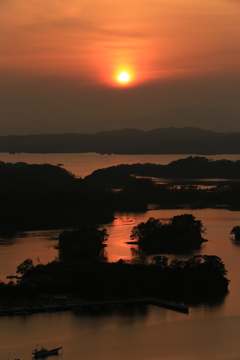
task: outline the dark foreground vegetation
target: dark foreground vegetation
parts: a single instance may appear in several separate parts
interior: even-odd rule
[[[0,162],[0,234],[8,236],[18,230],[54,229],[59,228],[74,228],[86,223],[95,224],[103,224],[113,220],[115,212],[122,211],[147,211],[148,204],[155,204],[163,208],[178,207],[201,208],[215,206],[227,206],[233,209],[238,209],[240,202],[240,161],[233,162],[225,160],[211,161],[202,157],[188,157],[190,158],[174,161],[167,165],[145,164],[121,165],[95,171],[84,179],[79,179],[59,166],[46,165],[28,165],[24,163],[13,164]],[[167,179],[165,184],[159,184],[149,178],[156,178]],[[198,185],[201,180],[195,180],[196,176],[202,180],[203,188]]]
[[[104,301],[112,299],[133,299],[153,297],[173,301],[184,301],[189,303],[206,301],[208,299],[218,299],[227,293],[229,281],[226,277],[227,271],[223,262],[219,257],[212,255],[197,255],[185,261],[179,260],[170,261],[166,256],[160,255],[154,256],[150,259],[145,256],[141,256],[129,261],[120,260],[115,263],[109,263],[104,255],[104,243],[109,239],[106,229],[99,230],[96,225],[89,225],[85,224],[74,230],[64,230],[59,237],[59,259],[45,265],[39,264],[34,266],[32,259],[27,259],[17,267],[17,273],[22,275],[16,285],[12,282],[6,284],[0,283],[0,299],[24,298],[34,300],[44,295],[48,297],[55,294],[72,294],[86,301]],[[151,250],[156,242],[169,242],[169,246],[173,249],[177,245],[182,246],[195,241],[202,242],[201,235],[204,231],[202,223],[189,214],[173,217],[170,222],[163,224],[157,219],[150,218],[146,223],[141,223],[132,228],[132,238],[138,239],[139,245]],[[150,245],[146,245],[150,241]]]
[[[150,263],[145,262],[143,258],[131,262],[127,262],[120,260],[116,263],[111,263],[95,261],[76,262],[68,261],[54,261],[46,265],[39,264],[35,266],[31,265],[31,260],[27,258],[27,264],[31,266],[25,267],[24,273],[22,279],[17,285],[0,283],[0,290],[1,298],[18,297],[26,297],[29,299],[33,299],[42,294],[59,294],[74,293],[79,297],[86,300],[104,300],[117,298],[156,297],[168,300],[186,301],[190,302],[194,300],[201,301],[212,296],[217,297],[227,294],[229,281],[226,277],[227,272],[223,263],[219,257],[206,255],[198,255],[186,261],[174,260],[170,262],[166,256],[155,256]]]

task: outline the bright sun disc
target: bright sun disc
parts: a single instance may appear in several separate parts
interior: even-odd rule
[[[118,76],[118,81],[122,83],[124,83],[129,82],[130,78],[130,75],[126,72],[125,71],[121,72]]]

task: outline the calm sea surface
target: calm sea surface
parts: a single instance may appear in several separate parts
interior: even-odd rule
[[[171,218],[172,216],[188,212],[202,221],[207,230],[205,236],[209,241],[203,244],[200,250],[195,253],[175,256],[166,254],[169,258],[186,259],[195,254],[206,254],[220,256],[224,262],[228,271],[228,277],[231,281],[229,287],[229,293],[220,304],[213,306],[208,305],[195,307],[191,307],[188,315],[152,306],[112,308],[102,312],[76,314],[72,312],[47,313],[23,316],[0,317],[0,360],[29,359],[32,349],[42,345],[48,348],[63,346],[63,351],[58,357],[52,356],[52,360],[123,360],[198,360],[202,359],[231,360],[240,358],[240,246],[233,242],[229,234],[233,226],[240,225],[240,211],[233,212],[223,209],[207,209],[205,210],[152,210],[146,213],[118,213],[113,223],[106,226],[110,235],[106,251],[109,261],[115,261],[120,258],[131,259],[133,255],[129,245],[125,244],[129,237],[132,227],[141,221],[145,221],[151,216],[162,218]],[[64,168],[78,176],[84,177],[96,169],[124,163],[148,162],[164,164],[177,159],[187,157],[187,155],[128,155],[100,155],[91,153],[89,154],[0,154],[0,161],[15,162],[63,164]],[[6,275],[15,274],[16,266],[27,258],[32,258],[36,265],[39,261],[45,263],[51,261],[57,256],[56,243],[60,230],[19,233],[14,239],[0,239],[0,280],[5,281]],[[212,159],[224,159],[239,160],[240,155],[222,155],[208,157]]]

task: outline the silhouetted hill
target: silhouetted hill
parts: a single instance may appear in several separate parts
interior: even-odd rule
[[[107,185],[112,184],[116,187],[120,187],[128,181],[131,176],[160,178],[173,179],[212,179],[216,178],[221,179],[240,179],[240,161],[232,161],[223,159],[214,161],[203,157],[196,156],[194,157],[190,156],[190,157],[173,161],[168,164],[164,165],[149,163],[142,164],[138,163],[134,164],[122,164],[101,169],[96,170],[91,174],[85,177],[88,181],[100,184],[101,183]]]
[[[35,164],[31,165],[21,162],[15,164],[0,162],[0,235],[7,235],[12,234],[17,230],[23,231],[28,230],[74,227],[79,226],[80,222],[103,223],[113,220],[113,211],[112,200],[105,191],[86,184],[81,179],[77,179],[70,173],[66,170],[60,167],[48,164],[40,165]]]
[[[8,136],[0,136],[0,152],[16,152],[39,153],[75,153],[90,152],[105,153],[128,154],[229,154],[240,153],[240,133],[222,133],[191,127],[180,128],[168,127],[145,131],[134,129],[127,129],[112,131],[99,132],[91,135],[89,134],[31,135],[19,136],[14,135]]]
[[[107,131],[111,125],[111,130],[119,130],[128,127],[140,129],[146,131],[148,131],[152,129],[161,128],[172,126],[177,128],[192,127],[201,127],[202,129],[216,131],[221,133],[234,132],[240,132],[240,126],[239,122],[240,114],[240,108],[228,107],[223,106],[217,107],[208,106],[196,107],[186,107],[183,106],[179,107],[172,107],[163,109],[156,112],[147,111],[140,114],[122,115],[117,115],[115,116],[111,115],[98,118],[98,121],[86,122],[80,125],[83,133],[93,133],[95,128],[95,132],[100,131]]]

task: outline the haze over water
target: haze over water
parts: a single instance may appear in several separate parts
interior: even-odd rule
[[[124,242],[129,240],[131,228],[141,221],[145,221],[151,216],[165,218],[184,213],[192,213],[196,218],[201,220],[207,229],[205,236],[209,241],[203,244],[200,251],[196,251],[192,254],[175,255],[165,254],[170,258],[186,259],[198,253],[220,256],[229,272],[227,276],[230,280],[229,293],[221,303],[213,305],[201,305],[190,308],[188,315],[152,306],[143,307],[109,308],[103,311],[81,312],[77,314],[72,312],[46,313],[23,316],[0,317],[0,358],[10,360],[17,358],[26,360],[34,347],[43,345],[49,348],[63,346],[63,353],[55,359],[64,360],[94,360],[98,359],[117,360],[123,359],[130,360],[200,360],[204,359],[228,360],[239,359],[240,351],[239,335],[240,329],[240,247],[230,239],[230,232],[233,226],[240,224],[240,211],[231,212],[224,209],[187,210],[152,210],[146,213],[118,213],[113,223],[106,225],[110,234],[107,251],[109,261],[116,261],[120,258],[131,258],[132,254],[129,246]],[[9,162],[24,161],[30,163],[63,163],[65,168],[78,176],[85,176],[97,168],[124,163],[148,162],[165,164],[173,160],[187,156],[161,155],[133,156],[86,154],[14,154],[1,154],[1,160]],[[25,237],[18,237],[8,242],[1,240],[0,251],[0,277],[4,282],[6,273],[14,273],[17,265],[28,257],[33,258],[35,265],[39,260],[45,263],[51,261],[57,256],[57,251],[54,247],[59,231],[27,232]],[[231,160],[238,160],[240,155],[230,155]],[[224,155],[217,158],[228,158]]]

